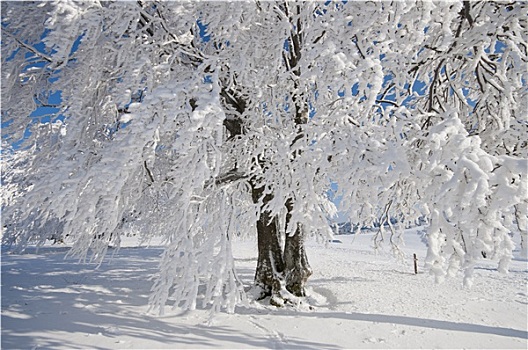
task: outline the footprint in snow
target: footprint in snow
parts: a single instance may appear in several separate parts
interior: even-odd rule
[[[385,339],[381,338],[369,337],[371,338],[365,338],[363,341],[363,343],[385,343]]]
[[[123,333],[119,327],[111,326],[112,327],[108,327],[104,328],[103,332],[104,334],[117,335],[121,335]]]

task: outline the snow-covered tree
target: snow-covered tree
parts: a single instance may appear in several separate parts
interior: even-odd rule
[[[232,258],[231,242],[238,237],[258,234],[258,257],[254,289],[256,298],[269,297],[276,306],[305,295],[304,286],[312,271],[303,245],[307,236],[331,237],[328,219],[338,210],[329,198],[332,183],[337,183],[341,209],[353,222],[365,225],[381,222],[379,240],[386,233],[396,245],[401,228],[423,218],[429,219],[427,265],[439,280],[462,269],[469,284],[474,263],[484,254],[499,261],[500,270],[506,270],[513,251],[512,231],[527,237],[527,80],[526,4],[522,2],[419,2],[259,2],[63,1],[34,3],[2,2],[2,49],[3,241],[22,248],[29,242],[42,242],[56,231],[73,241],[72,255],[100,262],[110,244],[119,245],[121,235],[133,230],[147,236],[160,235],[167,241],[152,291],[152,307],[162,309],[168,303],[192,310],[199,299],[207,306],[230,311],[246,297]],[[48,118],[36,117],[35,108],[48,106],[57,94],[61,94],[60,111]]]

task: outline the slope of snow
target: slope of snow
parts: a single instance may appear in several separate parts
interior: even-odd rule
[[[77,348],[111,349],[210,348],[332,349],[357,348],[490,348],[527,349],[528,261],[515,257],[508,274],[498,274],[494,262],[483,260],[477,265],[475,282],[471,290],[462,286],[462,277],[448,279],[442,284],[435,284],[433,277],[421,271],[415,276],[411,254],[417,253],[419,269],[423,265],[426,249],[418,230],[407,232],[403,258],[395,259],[388,248],[375,251],[371,248],[372,234],[336,236],[341,242],[324,244],[309,242],[307,251],[314,273],[309,282],[307,304],[279,309],[254,302],[247,307],[239,307],[236,314],[218,314],[211,319],[207,309],[188,312],[172,311],[161,317],[148,313],[147,305],[151,284],[148,278],[157,271],[157,260],[163,249],[159,246],[135,247],[132,239],[109,261],[100,266],[77,264],[75,260],[64,258],[67,248],[58,246],[30,249],[19,255],[2,253],[2,349]],[[234,249],[241,279],[249,285],[252,280],[256,263],[256,241],[234,242]]]

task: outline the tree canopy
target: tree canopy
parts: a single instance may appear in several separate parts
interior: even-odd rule
[[[121,235],[131,232],[165,237],[167,244],[153,288],[151,303],[161,309],[170,298],[174,305],[194,309],[201,284],[206,287],[202,302],[232,311],[246,296],[237,276],[231,250],[231,240],[272,229],[262,245],[283,245],[285,275],[304,268],[300,280],[310,277],[308,262],[288,268],[289,260],[303,261],[302,242],[306,236],[331,237],[329,219],[339,210],[358,226],[380,225],[378,240],[389,239],[397,246],[402,228],[426,219],[429,248],[426,264],[439,280],[464,269],[466,283],[471,283],[473,263],[483,255],[498,260],[500,270],[506,270],[514,248],[511,233],[521,234],[526,243],[528,215],[527,164],[527,7],[525,2],[482,1],[306,2],[263,2],[60,1],[28,3],[2,2],[2,205],[3,243],[22,248],[30,242],[43,242],[55,232],[73,241],[72,253],[84,260],[101,261],[110,244],[119,245]],[[277,260],[259,249],[259,269],[277,269]],[[278,287],[257,272],[256,282],[276,292]],[[284,283],[293,294],[302,295],[292,281],[286,275]],[[34,110],[47,107],[53,109],[51,116],[41,117]],[[341,197],[337,209],[334,198]]]

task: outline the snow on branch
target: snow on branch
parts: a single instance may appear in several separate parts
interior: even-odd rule
[[[499,270],[506,271],[514,249],[512,235],[520,234],[527,243],[527,169],[526,77],[527,45],[524,37],[526,6],[523,2],[303,2],[93,2],[60,1],[29,8],[12,2],[2,3],[2,138],[4,150],[2,180],[3,242],[23,249],[28,244],[42,244],[55,233],[64,236],[73,246],[71,253],[83,260],[101,263],[110,245],[119,246],[121,236],[133,231],[148,237],[161,236],[167,243],[149,300],[154,309],[163,310],[165,305],[194,309],[197,305],[230,311],[245,300],[244,288],[238,278],[230,242],[237,238],[257,235],[257,224],[267,217],[282,237],[295,235],[302,226],[302,236],[331,237],[330,222],[338,210],[359,227],[381,225],[380,233],[388,227],[395,247],[402,228],[426,220],[429,246],[426,264],[439,281],[463,269],[466,283],[471,284],[475,263],[484,257],[497,261]],[[60,90],[60,114],[53,120],[27,118],[36,113],[35,96],[46,96]]]

